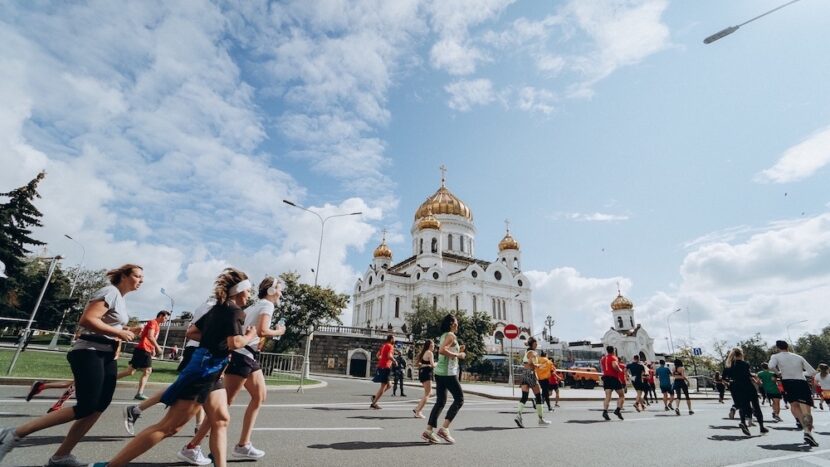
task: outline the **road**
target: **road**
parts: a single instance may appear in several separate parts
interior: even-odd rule
[[[640,413],[625,411],[625,420],[602,421],[597,402],[564,402],[556,412],[544,414],[554,423],[548,427],[537,427],[532,409],[525,409],[526,429],[519,429],[513,421],[517,403],[469,396],[451,430],[457,445],[427,445],[419,439],[426,421],[411,417],[418,389],[408,388],[407,398],[384,396],[381,411],[368,409],[369,397],[377,386],[367,381],[331,378],[326,388],[310,390],[303,394],[286,391],[270,391],[267,406],[262,409],[253,438],[255,445],[267,451],[267,456],[258,462],[230,460],[232,465],[284,466],[288,465],[369,466],[391,463],[397,467],[446,463],[462,466],[484,466],[531,461],[535,463],[550,462],[559,465],[605,465],[626,466],[707,465],[830,466],[830,412],[816,413],[817,440],[822,446],[811,449],[803,444],[790,415],[784,413],[784,422],[770,424],[770,434],[743,437],[735,421],[726,417],[728,407],[712,401],[696,401],[695,414],[676,416],[657,407]],[[82,461],[101,461],[118,450],[128,438],[122,425],[121,408],[131,402],[132,388],[118,389],[113,405],[74,452]],[[22,399],[28,389],[20,386],[0,386],[0,426],[15,425],[44,412],[58,395],[57,391],[46,392],[28,404]],[[23,440],[18,448],[6,457],[4,465],[28,466],[44,464],[66,432],[66,426],[43,431]],[[159,466],[184,466],[174,454],[188,439],[192,424],[179,434],[138,459],[134,465]],[[235,441],[247,397],[242,395],[231,410],[230,442]],[[145,427],[160,417],[164,410],[159,407],[147,410],[137,426]]]

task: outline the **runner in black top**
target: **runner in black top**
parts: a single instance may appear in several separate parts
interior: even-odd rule
[[[764,426],[764,421],[758,398],[758,393],[755,387],[755,381],[757,378],[751,374],[749,365],[743,359],[743,351],[739,348],[734,348],[730,353],[727,358],[725,366],[724,375],[731,380],[732,393],[739,410],[740,418],[740,422],[739,427],[746,436],[752,436],[746,423],[746,419],[754,414],[757,420],[762,434],[769,432]]]
[[[645,371],[645,367],[640,363],[638,354],[633,356],[633,361],[626,366],[626,368],[631,375],[633,386],[636,392],[636,398],[634,406],[637,411],[645,410],[645,404],[643,398],[643,392],[649,388],[644,384],[643,375]]]
[[[416,407],[413,411],[415,418],[425,418],[421,412],[431,394],[433,375],[435,365],[433,351],[434,344],[432,340],[426,340],[420,353],[417,359],[417,364],[419,371],[419,381],[423,384],[424,394]]]
[[[251,284],[243,272],[229,267],[216,279],[214,293],[217,303],[210,311],[187,330],[187,337],[200,341],[200,347],[194,353],[191,361],[162,397],[162,401],[169,407],[162,420],[142,431],[115,456],[107,465],[111,467],[122,467],[166,438],[178,433],[198,412],[200,405],[204,406],[207,422],[211,425],[210,448],[216,467],[226,467],[228,402],[220,377],[228,361],[228,355],[231,350],[242,348],[257,337],[257,329],[252,326],[242,332],[245,315],[242,310],[250,295]]]

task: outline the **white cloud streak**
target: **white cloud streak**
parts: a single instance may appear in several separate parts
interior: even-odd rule
[[[788,149],[784,152],[773,166],[759,173],[755,179],[759,182],[788,183],[802,180],[811,176],[830,163],[830,125],[810,135],[803,141]]]

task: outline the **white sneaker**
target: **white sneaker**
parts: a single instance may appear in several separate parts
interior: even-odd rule
[[[15,428],[9,427],[0,429],[0,463],[6,455],[13,449],[19,440],[19,439],[15,437]]]
[[[63,467],[84,467],[88,465],[87,463],[83,463],[79,462],[75,456],[71,454],[66,455],[57,459],[53,456],[51,457],[46,465],[48,467],[58,466]]]
[[[235,445],[232,452],[232,456],[238,458],[247,458],[256,459],[261,458],[265,456],[265,452],[261,450],[255,448],[252,443],[248,443],[244,446]]]
[[[551,421],[549,421],[543,418],[539,418],[538,421],[538,425],[542,426],[546,426],[551,424]]]
[[[196,446],[196,447],[192,449],[188,449],[185,445],[177,454],[178,458],[192,465],[207,465],[213,463],[210,459],[204,455],[202,451],[200,446]]]

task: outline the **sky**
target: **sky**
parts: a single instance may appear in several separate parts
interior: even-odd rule
[[[175,299],[175,311],[191,310],[208,296],[213,279],[224,266],[239,266],[257,282],[267,274],[294,271],[313,283],[321,224],[315,216],[282,203],[285,198],[324,215],[359,211],[363,214],[327,221],[318,281],[350,295],[357,277],[367,268],[384,229],[397,261],[409,256],[411,218],[420,203],[440,186],[439,165],[447,165],[447,187],[473,209],[477,230],[476,257],[494,260],[507,218],[522,250],[523,270],[532,282],[536,331],[548,315],[557,321],[552,332],[564,340],[599,339],[612,324],[609,305],[619,290],[635,303],[635,318],[651,333],[657,352],[666,350],[670,322],[674,344],[710,347],[716,338],[732,342],[759,333],[768,340],[818,331],[828,323],[830,288],[830,81],[828,2],[803,0],[740,28],[736,33],[707,46],[702,38],[784,3],[780,1],[579,0],[546,2],[527,0],[268,1],[220,2],[0,2],[0,192],[23,185],[44,169],[48,175],[40,187],[44,227],[34,234],[69,264],[105,269],[131,261],[145,266],[145,285],[127,298],[131,313],[145,319],[170,306],[160,287]]]

